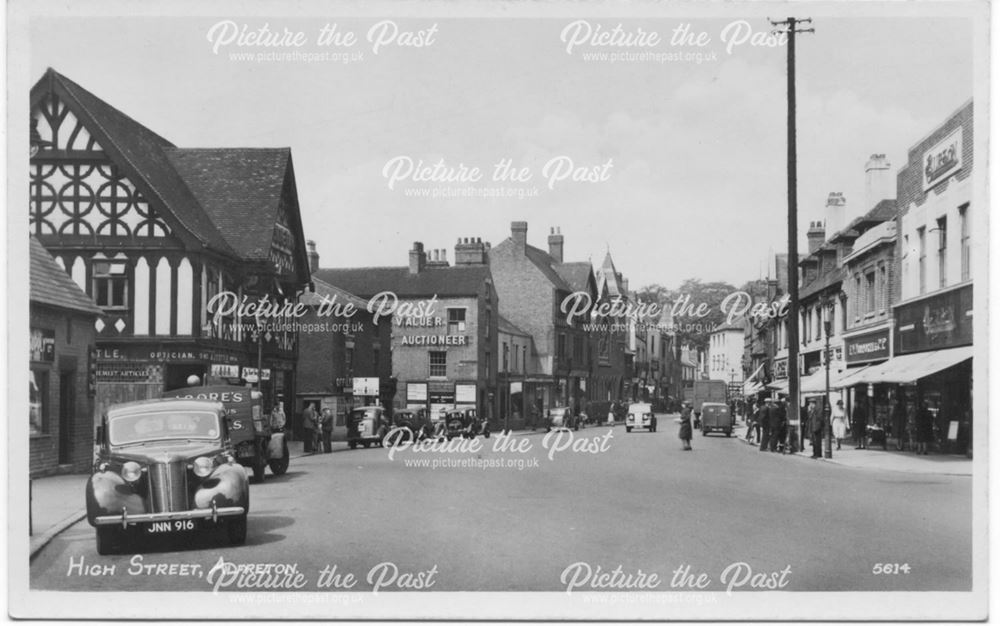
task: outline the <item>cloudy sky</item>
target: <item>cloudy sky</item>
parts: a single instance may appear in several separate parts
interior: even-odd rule
[[[550,227],[562,228],[567,260],[601,262],[607,249],[634,287],[656,282],[672,288],[688,277],[739,283],[765,272],[768,254],[785,249],[785,48],[722,42],[725,27],[745,17],[736,12],[722,18],[586,19],[591,33],[620,29],[646,46],[598,47],[584,42],[568,50],[563,32],[576,18],[520,19],[395,18],[396,37],[375,53],[366,36],[381,18],[267,17],[33,19],[30,30],[31,82],[51,66],[179,146],[291,146],[306,237],[316,240],[324,267],[403,265],[413,240],[452,252],[457,238],[471,236],[498,244],[508,235],[511,220],[529,221],[528,242],[545,249]],[[809,220],[820,219],[828,192],[841,190],[848,199],[848,218],[864,212],[864,164],[872,153],[887,153],[894,170],[904,163],[906,150],[973,95],[972,24],[967,18],[899,17],[817,17],[814,33],[798,38],[800,231]],[[404,176],[389,189],[385,165],[394,157],[481,170],[480,181],[418,182]],[[303,32],[306,42],[297,48],[226,44],[225,20],[252,30]],[[233,53],[346,53],[345,60],[242,60]],[[493,181],[494,165],[503,159],[529,171],[529,181]],[[684,23],[709,37],[706,45],[671,45],[671,32]],[[317,45],[318,32],[328,23],[358,39],[353,45]],[[558,157],[597,181],[548,180]],[[520,193],[529,197],[417,197],[415,193],[443,194],[457,191]],[[659,58],[613,60],[589,56],[598,53],[656,53]],[[767,31],[766,19],[746,16],[753,30]],[[404,39],[423,47],[395,45]]]

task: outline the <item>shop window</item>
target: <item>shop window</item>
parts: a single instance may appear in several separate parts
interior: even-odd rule
[[[128,293],[128,279],[126,273],[126,266],[125,262],[97,260],[93,265],[93,296],[97,305],[106,309],[122,309],[127,307]]]
[[[446,377],[447,373],[447,351],[429,351],[429,377]]]
[[[938,265],[939,287],[944,288],[947,284],[947,217],[942,217],[937,220],[938,242]]]
[[[454,334],[461,333],[466,331],[466,308],[448,308],[448,334]]]
[[[970,253],[971,255],[969,228],[967,210],[969,205],[967,204],[959,208],[961,244],[961,281],[968,281],[971,277]]]
[[[923,227],[917,229],[918,245],[918,293],[922,295],[926,292],[926,229]]]
[[[875,271],[865,273],[865,308],[864,313],[867,315],[875,312],[876,305],[875,303],[876,299]]]
[[[29,386],[29,427],[31,435],[47,434],[49,425],[49,371],[30,371]]]
[[[502,364],[502,372],[509,372],[509,352],[510,352],[508,344],[505,342],[503,343]]]

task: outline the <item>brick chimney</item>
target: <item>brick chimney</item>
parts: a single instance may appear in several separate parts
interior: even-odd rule
[[[448,267],[449,265],[446,255],[446,249],[434,249],[429,252],[425,265],[425,268],[439,267]]]
[[[872,154],[865,167],[865,205],[862,209],[866,212],[883,200],[896,198],[896,179],[892,173],[890,164],[885,154]]]
[[[845,218],[846,214],[846,200],[842,192],[830,192],[827,200],[825,212],[826,218],[825,222],[827,230],[831,235],[838,232],[846,226]]]
[[[316,247],[315,241],[311,240],[307,240],[306,244],[307,246],[307,254],[310,270],[310,274],[315,273],[319,268],[319,256]]]
[[[815,253],[826,240],[826,232],[824,224],[822,221],[810,221],[807,233],[808,248],[809,254]]]
[[[550,234],[548,237],[549,255],[558,263],[563,263],[564,239],[559,228],[555,227],[550,229]]]
[[[514,243],[514,247],[516,252],[521,255],[525,254],[527,232],[528,228],[528,224],[524,221],[511,222],[511,237]]]
[[[424,251],[423,244],[420,242],[414,242],[413,248],[409,253],[409,274],[418,274],[426,267],[426,255]]]
[[[455,265],[481,265],[487,263],[487,252],[490,244],[482,242],[481,238],[470,238],[459,238],[455,248]]]

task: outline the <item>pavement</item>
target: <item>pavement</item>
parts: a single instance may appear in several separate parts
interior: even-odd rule
[[[85,487],[89,474],[70,474],[43,477],[32,480],[32,496],[31,500],[32,530],[30,545],[31,560],[60,533],[85,517],[84,499]],[[878,449],[857,450],[846,445],[840,450],[834,450],[831,459],[815,459],[824,463],[874,471],[889,471],[923,475],[971,476],[973,465],[971,459],[955,455],[934,455],[918,456],[911,452],[885,451]],[[289,442],[290,459],[312,456],[303,452],[302,441]],[[660,430],[672,431],[675,426],[671,415],[661,416]],[[545,435],[544,429],[511,431],[515,436]],[[812,460],[809,449],[794,455],[784,455],[791,459]],[[343,453],[349,450],[344,442],[334,441],[333,453]],[[608,427],[602,424],[588,426],[580,433]],[[734,435],[745,433],[745,425],[737,425]],[[746,450],[753,449],[740,436]],[[700,436],[696,433],[695,443]]]

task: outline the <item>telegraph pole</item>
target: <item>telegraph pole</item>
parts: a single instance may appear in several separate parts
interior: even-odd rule
[[[788,339],[789,345],[787,371],[789,383],[786,450],[795,452],[798,448],[800,420],[799,371],[798,365],[799,349],[798,321],[799,317],[798,260],[796,116],[795,71],[795,34],[815,32],[813,28],[797,28],[801,24],[811,24],[811,18],[799,19],[790,16],[784,20],[777,21],[771,20],[772,26],[776,27],[775,33],[787,35],[787,161],[788,257],[787,266],[789,302],[788,325]]]

